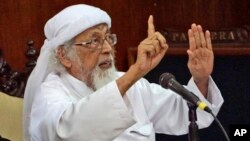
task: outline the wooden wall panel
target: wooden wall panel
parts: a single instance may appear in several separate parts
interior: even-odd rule
[[[191,0],[187,1],[179,0],[112,0],[105,1],[101,0],[24,0],[19,1],[15,0],[5,0],[0,5],[0,47],[3,51],[5,55],[5,58],[11,65],[15,69],[21,70],[26,60],[23,54],[26,49],[26,42],[31,39],[35,41],[35,46],[38,50],[42,46],[44,39],[43,27],[47,20],[65,7],[73,4],[82,3],[91,4],[99,7],[107,11],[112,18],[112,31],[118,34],[117,57],[117,63],[118,69],[124,71],[128,69],[127,56],[127,48],[137,46],[141,40],[145,39],[147,32],[147,20],[149,15],[154,14],[156,29],[161,30],[165,28],[175,28],[187,30],[192,22],[202,24],[205,29],[212,29],[228,27],[240,27],[244,25],[250,25],[250,0]]]

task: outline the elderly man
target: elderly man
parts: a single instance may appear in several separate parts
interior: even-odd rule
[[[180,135],[188,132],[188,109],[186,101],[172,91],[163,88],[156,84],[151,84],[146,80],[141,78],[158,64],[165,54],[168,48],[165,38],[159,32],[155,32],[152,15],[148,20],[148,37],[139,44],[137,60],[126,72],[117,72],[114,66],[114,49],[117,39],[115,35],[111,33],[110,29],[111,25],[111,20],[107,13],[98,8],[82,4],[67,7],[48,21],[45,26],[45,31],[46,39],[39,56],[36,66],[31,74],[26,87],[24,102],[24,141],[32,141],[132,141],[155,141],[155,133],[160,133]],[[209,32],[203,33],[201,26],[193,24],[188,32],[190,43],[190,48],[187,52],[189,56],[188,67],[193,76],[186,87],[194,93],[212,109],[216,115],[224,101],[218,89],[210,76],[213,68],[213,55],[211,41]],[[202,110],[197,110],[198,122],[200,129],[209,126],[214,118]]]

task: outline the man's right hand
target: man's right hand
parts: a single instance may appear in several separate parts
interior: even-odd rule
[[[151,70],[156,67],[164,56],[168,48],[168,43],[167,45],[166,40],[164,37],[161,33],[155,31],[155,29],[153,21],[153,17],[154,16],[150,15],[148,21],[148,37],[141,42],[138,47],[137,58],[137,59],[134,65],[133,66],[139,70],[141,77],[148,73]]]
[[[155,32],[155,30],[153,22],[153,16],[150,15],[148,21],[148,37],[141,42],[138,47],[137,59],[135,63],[136,64],[131,65],[129,69],[123,76],[116,80],[117,84],[118,87],[122,96],[126,93],[126,92],[136,81],[142,77],[159,64],[159,63],[164,56],[168,48],[168,46],[165,39],[159,32]]]

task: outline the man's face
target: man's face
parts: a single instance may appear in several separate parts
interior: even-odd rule
[[[108,28],[106,24],[102,24],[95,26],[85,31],[74,38],[73,48],[75,51],[76,55],[75,59],[70,60],[71,62],[71,67],[67,68],[69,72],[70,73],[74,76],[80,80],[84,81],[87,85],[95,89],[97,89],[94,83],[98,83],[98,78],[104,78],[109,74],[109,70],[114,70],[114,50],[112,46],[105,39],[104,42],[102,42],[105,37],[109,33]],[[82,43],[84,42],[88,42],[88,44],[76,45],[74,45],[74,43]],[[89,44],[90,41],[98,43],[94,45]]]

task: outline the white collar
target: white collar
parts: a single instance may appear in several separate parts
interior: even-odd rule
[[[65,73],[61,73],[61,77],[63,80],[65,84],[66,82],[67,87],[77,94],[77,96],[82,97],[88,96],[89,95],[94,92],[94,91],[83,82],[79,80],[68,73],[66,71]]]

